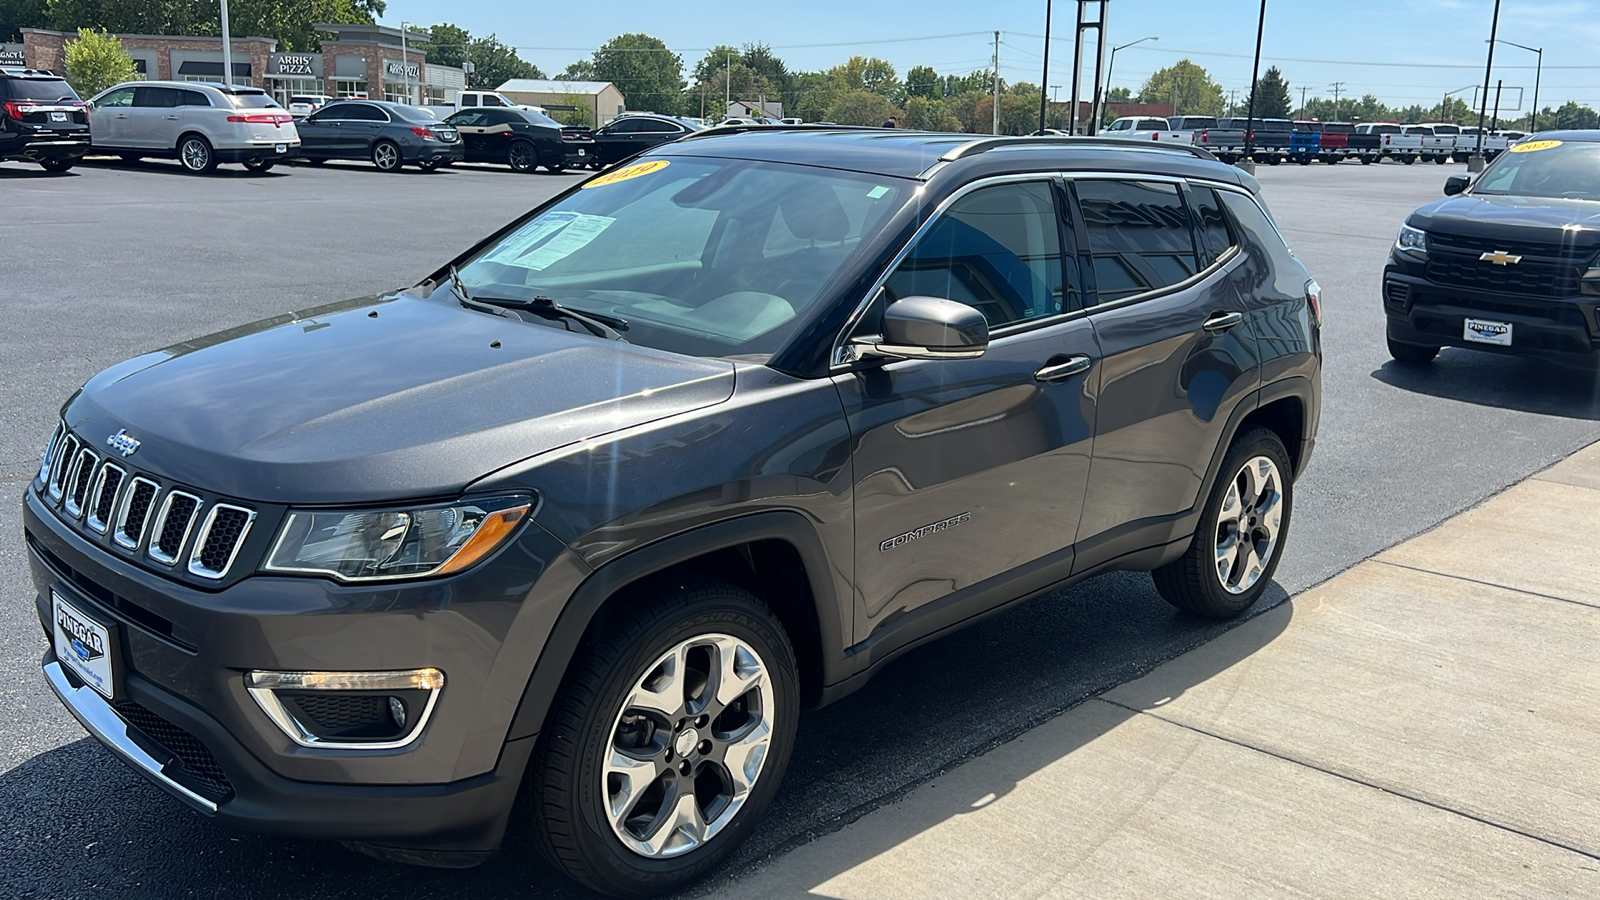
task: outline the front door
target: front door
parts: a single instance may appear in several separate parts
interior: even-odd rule
[[[967,193],[942,214],[891,276],[860,332],[876,330],[883,304],[904,296],[931,295],[966,303],[984,312],[993,335],[987,352],[975,360],[906,360],[835,377],[854,443],[858,642],[896,634],[890,646],[946,625],[951,616],[963,617],[988,580],[1026,566],[1066,575],[1089,468],[1095,417],[1098,349],[1091,325],[1083,315],[1074,256],[1064,253],[1057,187],[1047,180],[993,185]]]
[[[1255,270],[1248,254],[1239,252],[1213,190],[1204,187],[1185,199],[1185,188],[1168,180],[1081,179],[1073,183],[1094,271],[1097,304],[1090,313],[1103,354],[1093,466],[1078,536],[1080,570],[1139,547],[1126,542],[1194,507],[1233,410],[1257,388],[1260,371],[1250,302]]]
[[[464,159],[468,161],[485,161],[487,157],[486,148],[488,126],[486,124],[489,114],[480,110],[466,110],[451,116],[445,121],[456,129],[463,146]]]
[[[135,87],[125,87],[111,91],[96,100],[93,109],[89,112],[93,145],[99,148],[118,148],[133,146],[127,143],[131,127],[131,112],[135,91]]]

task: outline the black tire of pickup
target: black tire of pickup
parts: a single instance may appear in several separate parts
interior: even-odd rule
[[[1290,527],[1294,496],[1292,468],[1286,449],[1277,434],[1265,428],[1254,428],[1237,435],[1225,457],[1188,550],[1176,561],[1152,572],[1152,579],[1160,595],[1176,608],[1200,617],[1222,619],[1238,616],[1255,604],[1271,585]],[[1269,459],[1278,472],[1281,512],[1275,542],[1260,574],[1248,588],[1236,593],[1224,588],[1218,569],[1217,541],[1225,499],[1245,465],[1260,457]]]
[[[1409,365],[1423,365],[1433,362],[1442,347],[1436,346],[1418,345],[1398,342],[1392,338],[1387,338],[1387,347],[1391,356],[1396,362]]]
[[[588,649],[570,671],[541,736],[524,781],[538,847],[546,858],[580,883],[613,897],[642,897],[671,893],[699,878],[723,861],[756,827],[776,793],[789,760],[797,728],[799,699],[798,670],[792,646],[779,620],[761,600],[734,585],[709,577],[662,579],[643,589],[629,589],[624,610],[606,622],[601,633],[587,637]],[[643,856],[623,843],[608,816],[608,777],[601,761],[615,752],[620,723],[635,685],[651,675],[662,655],[700,636],[728,636],[752,648],[773,689],[773,708],[765,717],[772,733],[763,764],[743,804],[711,839],[675,855]],[[670,762],[668,768],[691,763]]]

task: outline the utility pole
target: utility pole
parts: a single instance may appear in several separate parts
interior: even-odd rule
[[[408,23],[401,22],[402,58],[401,77],[405,86],[405,103],[414,103],[411,92],[408,72],[407,33],[409,29]]]
[[[1299,113],[1299,119],[1306,119],[1306,96],[1308,88],[1302,85],[1301,89],[1302,96],[1302,101]]]
[[[1232,116],[1236,102],[1237,89],[1229,89],[1228,115]]]
[[[1489,40],[1482,100],[1480,106],[1479,128],[1474,155],[1468,161],[1468,171],[1475,174],[1483,171],[1485,164],[1483,153],[1484,133],[1483,129],[1488,101],[1488,91],[1492,70],[1494,50],[1497,39],[1498,21],[1502,0],[1496,0],[1491,25],[1491,35]]]
[[[224,75],[222,81],[225,86],[232,84],[233,73],[231,58],[231,40],[230,36],[228,0],[220,0],[220,20]]]
[[[731,58],[732,48],[730,47],[726,53],[725,82],[725,95],[724,118],[729,115],[728,110],[731,106]]]
[[[1340,111],[1340,98],[1345,82],[1335,82],[1328,87],[1334,96],[1334,105],[1333,117],[1336,121],[1341,120]]]
[[[1000,31],[996,30],[994,34],[994,41],[993,72],[994,80],[993,107],[992,111],[993,119],[992,134],[999,135],[1000,89],[999,59]]]

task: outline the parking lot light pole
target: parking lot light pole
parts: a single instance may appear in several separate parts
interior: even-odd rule
[[[1053,0],[1047,0],[1046,19],[1044,34],[1043,63],[1042,68],[1040,106],[1038,130],[1041,132],[1045,129],[1046,123],[1049,71],[1049,62],[1051,23],[1053,10]],[[1072,112],[1075,118],[1076,110]]]
[[[1099,107],[1093,111],[1093,129],[1091,133],[1099,131],[1099,123],[1103,117],[1105,105],[1109,102],[1108,97],[1112,82],[1112,75],[1114,68],[1115,52],[1148,41],[1159,41],[1159,36],[1147,36],[1120,46],[1114,46],[1109,53],[1104,90],[1099,93],[1100,98]]]
[[[1473,156],[1468,160],[1468,171],[1475,174],[1483,171],[1486,165],[1483,152],[1484,136],[1483,128],[1487,114],[1488,95],[1492,71],[1494,48],[1497,41],[1498,19],[1502,0],[1495,0],[1487,57],[1485,78],[1483,85],[1483,93],[1480,104],[1480,115],[1476,145]]]
[[[224,72],[222,82],[225,86],[231,85],[233,73],[231,62],[231,43],[229,23],[229,13],[228,0],[220,0],[220,18],[223,64]]]
[[[1252,74],[1251,91],[1248,103],[1244,150],[1238,166],[1246,172],[1253,173],[1255,168],[1253,157],[1254,145],[1254,113],[1258,91],[1259,68],[1267,0],[1261,0],[1258,22],[1258,30]]]
[[[1537,132],[1538,100],[1542,71],[1542,48],[1529,47],[1504,39],[1498,39],[1498,42],[1536,53],[1537,57],[1536,70],[1536,81],[1533,96],[1533,101],[1529,132],[1533,133]]]

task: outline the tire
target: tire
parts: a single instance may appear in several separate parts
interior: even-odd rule
[[[1275,166],[1279,165],[1283,162],[1283,158],[1278,156],[1271,156],[1268,160],[1269,165]]]
[[[442,160],[429,160],[418,163],[418,167],[425,172],[432,172],[440,168],[443,162]]]
[[[1370,165],[1375,161],[1372,157],[1364,155],[1360,157],[1361,165]]]
[[[513,142],[507,149],[507,163],[512,170],[521,173],[531,173],[537,168],[537,149],[531,142],[524,140],[519,140]]]
[[[403,158],[399,147],[391,141],[381,140],[374,144],[371,153],[371,158],[375,167],[384,172],[399,172],[403,165]]]
[[[1444,165],[1450,160],[1445,157],[1441,155],[1434,158],[1434,162],[1438,165]]]
[[[40,161],[40,165],[48,172],[55,174],[65,173],[73,167],[76,161],[71,159],[49,159]]]
[[[295,162],[311,165],[321,165],[326,161],[324,158],[316,157],[297,157]]]
[[[216,170],[217,162],[213,149],[207,140],[201,135],[190,133],[180,137],[176,149],[179,162],[184,170],[192,174],[208,174]]]
[[[1312,162],[1312,158],[1309,156],[1302,156],[1297,161],[1300,165],[1305,166],[1309,166]]]
[[[799,695],[795,657],[781,624],[761,601],[735,586],[713,579],[664,579],[628,598],[628,614],[608,622],[567,676],[526,776],[537,845],[549,860],[583,885],[613,896],[639,897],[674,892],[713,869],[751,833],[776,793],[794,743]],[[765,678],[746,681],[720,715],[716,713],[722,659],[748,675],[765,672]],[[732,750],[746,760],[733,768],[757,771],[743,795],[733,789],[731,770],[720,761]],[[671,669],[687,676],[675,692]],[[634,788],[632,776],[642,772],[643,788]],[[616,803],[624,804],[617,820],[609,814]],[[677,794],[686,780],[696,793]],[[703,804],[698,795],[717,793]]]
[[[1421,365],[1430,363],[1435,359],[1441,348],[1437,346],[1420,345],[1398,342],[1392,338],[1387,338],[1388,350],[1392,358],[1397,362],[1414,365]]]
[[[1416,161],[1417,157],[1411,155],[1407,155],[1400,160],[1403,164],[1408,166],[1413,165]]]
[[[271,160],[252,160],[244,163],[244,167],[248,170],[253,172],[262,173],[268,172],[274,167],[275,161]]]
[[[1221,619],[1239,616],[1255,603],[1271,584],[1289,528],[1293,502],[1292,471],[1284,445],[1273,431],[1256,427],[1237,436],[1224,459],[1217,482],[1212,488],[1191,545],[1182,558],[1151,573],[1159,594],[1177,609],[1202,617]],[[1250,537],[1241,541],[1241,533]]]

